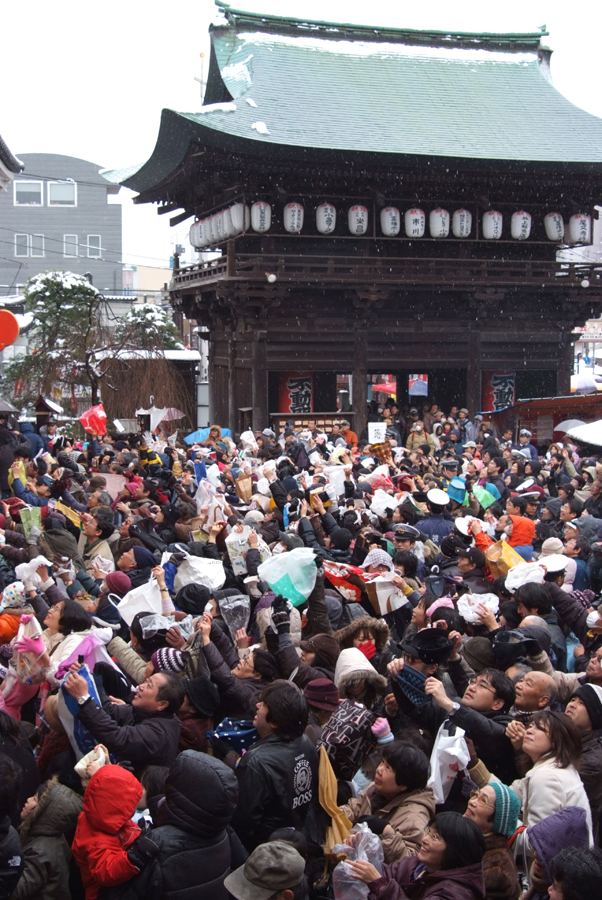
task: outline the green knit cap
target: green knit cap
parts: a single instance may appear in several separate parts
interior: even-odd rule
[[[494,788],[496,796],[496,802],[493,826],[493,832],[507,836],[513,835],[517,828],[518,818],[520,812],[521,804],[518,796],[511,788],[500,782],[491,780],[488,784]]]

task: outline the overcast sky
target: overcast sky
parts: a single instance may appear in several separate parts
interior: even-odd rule
[[[212,0],[181,0],[171,4],[156,0],[115,0],[93,3],[76,0],[28,0],[28,4],[5,3],[2,10],[3,44],[0,59],[1,91],[0,132],[14,153],[50,152],[79,157],[98,163],[100,167],[119,168],[146,160],[154,149],[162,107],[194,112],[200,105],[200,87],[193,77],[201,75],[200,53],[205,51],[205,77],[208,63],[208,26],[218,13]],[[555,86],[572,102],[602,118],[600,42],[602,4],[597,0],[570,3],[564,0],[506,0],[484,4],[483,0],[435,0],[413,4],[392,0],[371,5],[362,0],[235,0],[230,6],[268,13],[383,26],[501,32],[535,30],[544,23],[550,32],[547,42],[553,49],[552,70]],[[157,217],[155,207],[133,206],[131,192],[123,190],[119,195],[124,206],[124,262],[159,266],[169,258],[172,243],[186,242],[189,223],[171,230],[165,217]]]

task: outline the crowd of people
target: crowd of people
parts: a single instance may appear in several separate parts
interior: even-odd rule
[[[358,436],[345,419],[323,431],[313,422],[234,435],[214,424],[198,444],[162,432],[68,437],[52,419],[38,431],[28,422],[0,421],[0,900],[198,900],[327,900],[542,900],[581,900],[602,895],[602,608],[602,456],[568,441],[536,447],[528,430],[496,432],[491,423],[454,406],[447,415],[427,401],[420,407],[370,404],[367,429]]]

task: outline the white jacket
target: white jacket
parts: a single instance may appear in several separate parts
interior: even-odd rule
[[[577,769],[572,765],[566,768],[559,768],[553,759],[542,759],[535,764],[525,777],[514,781],[511,786],[521,800],[523,824],[530,826],[568,806],[577,806],[585,809],[591,845],[593,842],[593,837],[591,813],[588,799]]]

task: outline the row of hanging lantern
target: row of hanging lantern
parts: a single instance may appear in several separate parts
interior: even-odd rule
[[[250,208],[242,203],[237,203],[193,224],[190,230],[190,243],[197,249],[213,245],[250,229],[259,234],[268,232],[271,228],[272,208],[266,201],[256,201]],[[397,207],[389,206],[380,210],[380,226],[384,237],[396,237],[400,232],[403,224],[406,237],[423,238],[426,232],[427,216],[421,208],[410,208],[402,214]],[[431,238],[447,238],[451,234],[456,238],[469,238],[473,226],[473,215],[468,209],[457,209],[451,214],[447,209],[437,208],[428,214],[428,227]],[[568,243],[591,243],[591,215],[579,213],[570,217],[568,224]],[[500,211],[490,210],[483,214],[481,234],[486,241],[502,239],[504,218]],[[301,233],[304,222],[304,206],[297,202],[285,204],[283,211],[283,225],[286,232],[296,234]],[[337,211],[333,204],[325,202],[316,208],[316,229],[321,234],[328,235],[336,231]],[[348,229],[351,234],[360,236],[368,233],[369,215],[367,206],[356,204],[348,209]],[[511,238],[518,241],[529,239],[532,228],[532,215],[520,209],[512,214],[510,222]],[[551,211],[543,218],[546,235],[551,242],[565,241],[565,223],[561,213]]]

